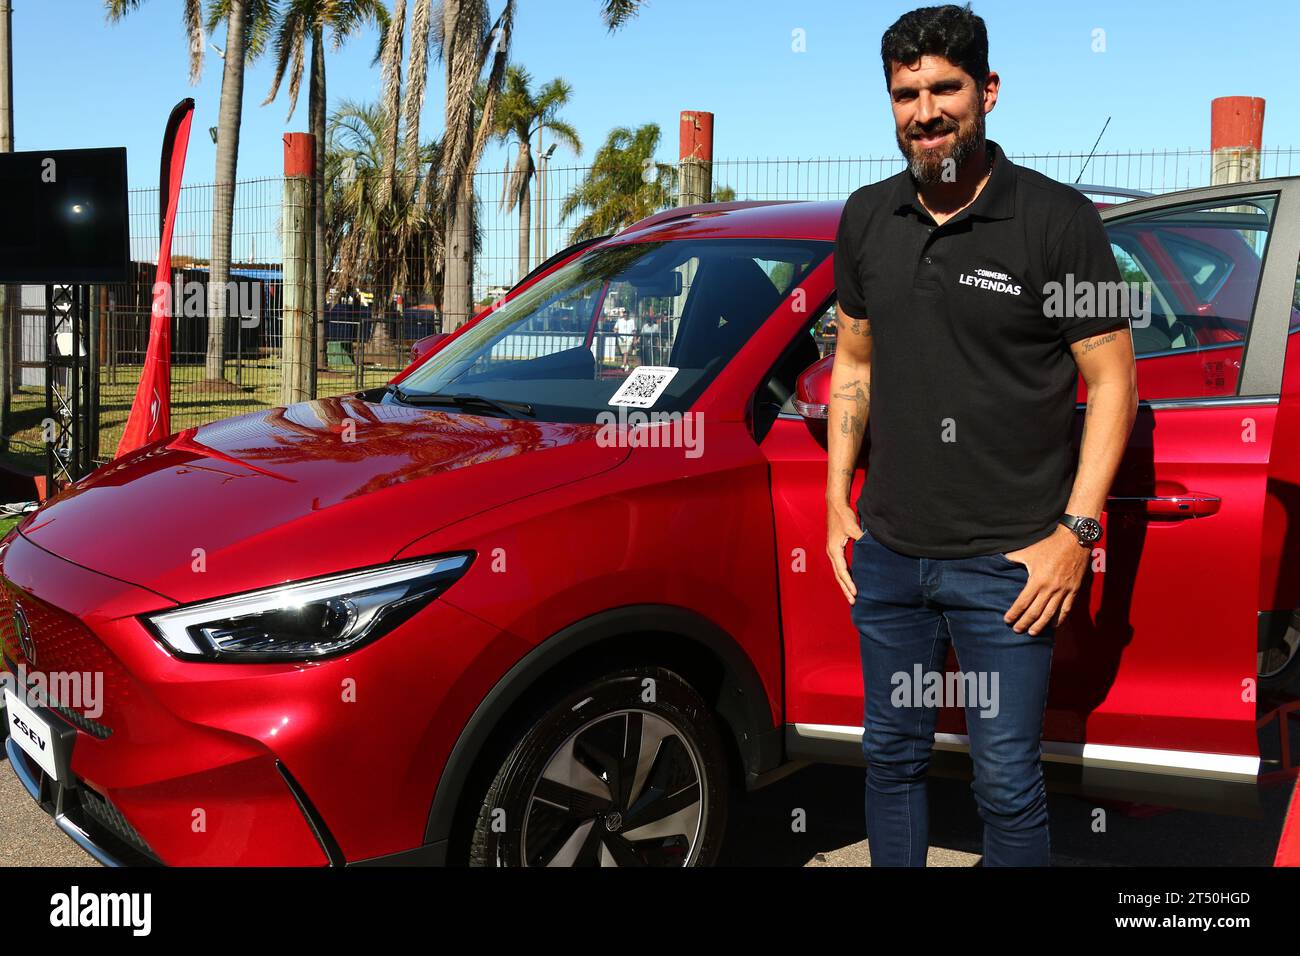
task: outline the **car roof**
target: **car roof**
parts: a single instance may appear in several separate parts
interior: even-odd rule
[[[834,240],[845,198],[827,200],[751,200],[691,205],[663,210],[628,226],[605,242],[661,240],[691,237],[734,238],[748,237]],[[1144,195],[1141,191],[1092,186],[1074,186],[1083,193],[1136,200]],[[1294,179],[1299,177],[1269,177],[1258,181],[1264,188],[1272,181]],[[1094,204],[1101,210],[1117,203],[1094,197]],[[1176,191],[1163,196],[1177,196]]]
[[[833,241],[845,199],[819,201],[780,200],[764,201],[742,201],[693,205],[664,210],[630,225],[611,238],[611,242],[657,240],[696,237],[730,238],[763,237],[797,238]]]

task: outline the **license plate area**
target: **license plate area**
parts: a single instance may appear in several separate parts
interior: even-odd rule
[[[71,770],[71,757],[76,738],[76,731],[62,722],[47,708],[33,706],[7,686],[3,692],[5,707],[5,719],[9,737],[23,754],[44,774],[46,781],[55,789],[76,787]]]

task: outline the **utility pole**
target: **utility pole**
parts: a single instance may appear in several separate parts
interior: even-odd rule
[[[544,179],[542,174],[545,163],[543,156],[543,140],[545,123],[541,123],[538,128],[537,153],[538,157],[537,168],[537,187],[536,191],[537,213],[534,226],[535,230],[534,252],[536,259],[536,263],[540,264],[545,257],[542,251],[542,239],[544,231],[543,221],[544,209]]]
[[[7,450],[10,415],[10,398],[12,390],[11,348],[17,324],[12,320],[19,304],[19,287],[0,284],[0,450]],[[0,0],[0,153],[12,152],[14,135],[13,112],[12,27],[12,0]]]
[[[12,38],[11,34],[12,14],[11,0],[0,0],[0,152],[11,152],[13,148],[13,116],[12,107],[13,93],[12,70]]]
[[[314,236],[313,189],[315,150],[315,137],[309,133],[286,133],[284,137],[284,178],[282,215],[283,227],[283,245],[281,403],[287,405],[313,398],[316,367],[313,337],[317,327],[311,317],[315,302],[311,294],[314,271],[311,255]]]

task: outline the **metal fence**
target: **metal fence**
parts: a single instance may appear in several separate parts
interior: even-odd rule
[[[207,261],[211,251],[212,184],[182,187],[173,242],[174,283],[172,426],[177,430],[233,414],[279,404],[282,286],[281,179],[258,179],[237,184],[232,243],[232,280],[237,282],[236,309],[219,330],[209,329],[206,301]],[[591,175],[589,167],[544,165],[532,185],[526,221],[503,201],[508,172],[480,169],[475,180],[476,255],[473,290],[475,303],[489,302],[518,281],[522,274],[572,242],[575,228],[587,211],[581,208],[562,220],[562,206]],[[147,348],[159,225],[157,189],[129,192],[132,275],[130,282],[96,287],[91,295],[98,331],[96,344],[101,371],[99,461],[112,457],[123,429]],[[405,365],[412,341],[439,330],[441,319],[429,293],[419,288],[395,288],[382,321],[365,289],[329,290],[322,364],[315,389],[323,396],[383,383]],[[742,200],[819,200],[843,198],[861,185],[895,174],[904,167],[901,155],[886,158],[724,159],[712,163],[712,186]],[[1087,153],[1010,154],[1010,159],[1061,181],[1155,194],[1208,184],[1211,179],[1211,151],[1186,149]],[[11,353],[18,362],[11,433],[16,449],[41,450],[37,407],[43,408],[43,346],[34,334],[44,310],[27,289]],[[1262,177],[1300,175],[1300,149],[1268,148],[1261,153]],[[604,361],[617,364],[621,348],[611,340]],[[218,356],[220,375],[209,374],[209,356]],[[819,340],[824,351],[833,339]]]
[[[1093,154],[1068,152],[1007,154],[1012,161],[1060,181],[1158,194],[1210,184],[1213,159],[1211,150],[1171,150],[1125,151]],[[713,166],[714,189],[728,185],[735,190],[737,199],[764,200],[793,199],[835,199],[845,197],[857,187],[896,174],[903,169],[902,156],[882,158],[764,159],[714,161]],[[1268,178],[1300,174],[1300,148],[1270,148],[1262,150],[1260,176]]]

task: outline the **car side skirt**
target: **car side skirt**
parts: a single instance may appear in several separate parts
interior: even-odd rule
[[[1044,779],[1052,791],[1076,795],[1254,817],[1261,815],[1256,782],[1261,760],[1251,756],[1152,749],[1101,744],[1043,741]],[[786,748],[789,758],[865,767],[861,727],[798,723],[786,725]],[[930,772],[939,776],[969,778],[972,772],[967,735],[937,733]]]

